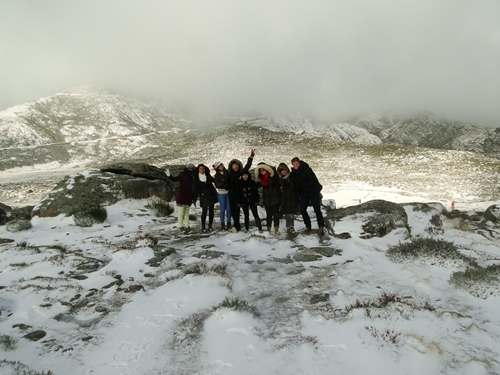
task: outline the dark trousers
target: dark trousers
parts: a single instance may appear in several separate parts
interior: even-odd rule
[[[244,205],[240,208],[242,208],[244,215],[244,219],[245,227],[248,231],[249,227],[249,209],[250,209],[255,220],[257,226],[259,230],[263,230],[262,229],[261,221],[258,215],[257,207],[254,205]]]
[[[202,207],[202,213],[201,218],[202,228],[205,228],[206,222],[207,213],[208,211],[209,221],[209,225],[208,223],[209,228],[211,228],[213,223],[214,217],[214,204],[210,204],[212,205]]]
[[[272,226],[273,221],[274,223],[274,227],[279,226],[280,214],[280,204],[276,204],[278,205],[265,206],[266,214],[266,223],[268,227]]]
[[[318,227],[324,227],[324,219],[320,207],[320,199],[319,194],[310,197],[307,193],[302,193],[300,197],[300,208],[304,223],[307,228],[311,228],[311,220],[309,215],[306,211],[310,201],[312,205],[317,219]]]
[[[237,203],[236,201],[236,197],[231,195],[229,197],[230,204],[231,214],[234,224],[234,228],[239,231],[241,230],[240,217],[240,208]]]

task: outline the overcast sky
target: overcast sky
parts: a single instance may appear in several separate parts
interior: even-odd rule
[[[164,97],[185,102],[194,110],[211,112],[226,111],[250,111],[268,114],[301,114],[327,120],[338,121],[353,116],[373,113],[427,111],[449,119],[496,127],[500,126],[500,0],[280,0],[149,0],[145,1],[111,0],[34,0],[0,1],[0,110],[38,98],[52,95],[74,86],[95,84],[131,95]]]

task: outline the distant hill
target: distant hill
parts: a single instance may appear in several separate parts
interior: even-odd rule
[[[47,144],[80,141],[145,134],[163,130],[169,130],[173,127],[182,125],[182,119],[159,106],[153,106],[121,95],[110,91],[95,87],[79,87],[45,98],[10,108],[0,113],[0,148],[13,147],[47,145]]]
[[[490,129],[471,125],[464,123],[440,120],[431,114],[424,113],[420,115],[412,118],[401,118],[379,117],[359,119],[353,124],[365,129],[372,134],[380,138],[383,143],[409,145],[432,148],[465,151],[469,151],[500,159],[500,128]]]
[[[190,121],[170,106],[161,105],[157,102],[146,103],[97,87],[77,87],[52,96],[10,108],[0,113],[0,149],[105,140],[149,135],[161,132],[167,132],[183,130],[201,130],[205,132],[222,128],[250,128],[263,129],[276,133],[290,133],[307,137],[327,138],[332,141],[371,145],[386,144],[407,145],[449,150],[469,151],[500,159],[500,128],[488,129],[464,123],[441,120],[426,112],[414,117],[376,116],[360,118],[345,123],[317,124],[304,117],[280,118],[273,118],[261,116],[227,116],[219,118]]]

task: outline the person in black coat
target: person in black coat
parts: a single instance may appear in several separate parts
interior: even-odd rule
[[[290,170],[288,166],[284,163],[280,163],[277,168],[279,179],[282,190],[282,198],[280,210],[280,214],[285,216],[286,226],[287,232],[294,232],[294,220],[295,214],[299,213],[299,196],[296,182],[292,175]]]
[[[234,225],[232,231],[236,232],[241,230],[240,217],[240,209],[237,203],[239,191],[239,186],[238,186],[241,174],[243,170],[248,171],[252,164],[255,153],[255,149],[251,149],[251,154],[247,161],[246,165],[243,168],[242,162],[236,159],[231,160],[228,165],[229,179],[229,200],[231,215],[233,219]]]
[[[262,232],[262,228],[261,221],[258,214],[257,208],[259,201],[259,196],[258,187],[256,182],[252,180],[251,176],[248,170],[243,170],[239,182],[239,193],[237,198],[237,202],[238,206],[242,208],[244,215],[244,224],[247,231],[249,230],[249,211],[250,209],[255,220],[257,226],[260,232]]]
[[[278,177],[274,168],[264,163],[259,163],[255,171],[255,177],[262,189],[262,201],[266,211],[266,217],[267,230],[271,232],[271,224],[274,223],[275,234],[280,234],[279,230],[279,226],[281,198],[281,189]]]
[[[311,231],[311,220],[307,212],[307,208],[310,202],[316,214],[318,226],[318,235],[322,236],[324,233],[324,219],[320,207],[320,193],[322,189],[322,186],[319,182],[314,172],[307,163],[301,160],[297,157],[292,158],[292,175],[296,181],[300,197],[300,210],[306,227],[305,232],[308,233]]]
[[[209,217],[208,227],[208,231],[212,231],[212,227],[214,218],[214,206],[218,201],[217,192],[214,185],[214,178],[211,176],[209,168],[203,164],[199,164],[197,168],[198,173],[195,174],[194,181],[194,192],[193,201],[195,202],[199,198],[202,211],[201,219],[202,229],[203,233],[207,230],[206,225],[207,212]]]

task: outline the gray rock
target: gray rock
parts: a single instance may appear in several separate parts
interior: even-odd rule
[[[9,221],[6,225],[6,230],[10,232],[17,232],[30,229],[32,228],[32,223],[28,220],[15,220],[13,221]]]
[[[32,341],[37,341],[41,339],[46,336],[46,332],[42,330],[38,330],[31,332],[22,337]]]
[[[168,180],[165,174],[165,169],[159,168],[158,167],[143,163],[123,162],[119,163],[114,163],[100,167],[100,171],[105,172],[109,172],[114,174],[118,174],[127,175],[135,177],[139,177],[151,180]]]
[[[402,206],[395,203],[382,200],[373,200],[358,205],[334,210],[327,209],[326,219],[332,223],[330,227],[334,229],[335,223],[349,217],[363,216],[363,223],[361,228],[363,232],[359,238],[367,239],[375,237],[383,237],[395,229],[400,228],[408,228],[408,218],[406,212]],[[348,238],[344,231],[343,237]]]
[[[8,220],[8,216],[9,216],[12,210],[12,208],[2,203],[0,203],[0,225],[4,225]]]
[[[139,199],[148,198],[155,196],[166,201],[170,201],[172,197],[170,182],[162,180],[153,180],[125,175],[113,174],[108,172],[94,171],[83,171],[83,172],[67,176],[33,208],[30,216],[53,217],[63,214],[70,216],[78,212],[84,212],[90,207],[111,205],[122,199]]]
[[[443,227],[443,223],[442,214],[447,212],[446,208],[440,203],[424,203],[417,202],[413,203],[409,203],[401,204],[401,206],[406,207],[411,206],[414,212],[422,212],[430,216],[429,220],[428,225],[424,230],[430,234],[441,234],[444,232]]]
[[[490,221],[495,224],[499,224],[500,222],[500,205],[492,205],[487,208],[483,215],[485,221]]]

